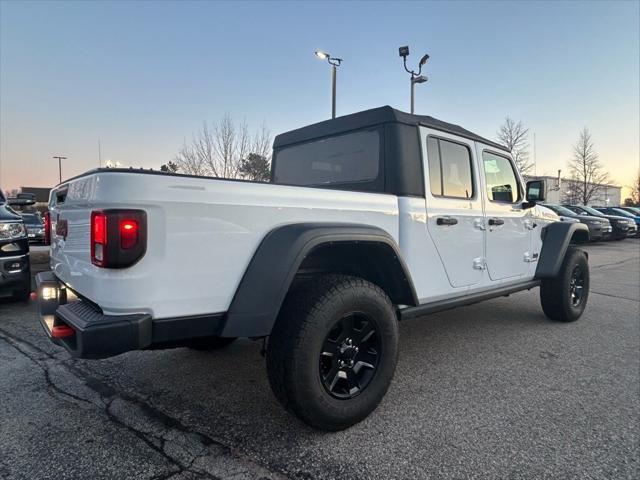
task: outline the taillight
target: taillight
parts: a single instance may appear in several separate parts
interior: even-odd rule
[[[122,268],[130,266],[137,262],[144,254],[146,250],[146,212],[139,210],[129,210],[112,209],[108,210],[93,211],[91,215],[91,259],[93,264],[105,268]]]
[[[43,238],[44,245],[50,245],[51,243],[51,222],[50,213],[51,212],[47,211],[44,214],[44,240]]]
[[[138,236],[139,226],[137,221],[132,219],[126,219],[120,221],[120,245],[122,249],[129,249],[134,248],[138,242]]]
[[[91,253],[92,263],[101,267],[106,266],[105,256],[105,252],[107,244],[107,216],[102,212],[97,212],[93,211],[91,215]]]

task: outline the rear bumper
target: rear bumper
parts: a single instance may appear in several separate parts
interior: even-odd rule
[[[36,277],[40,321],[46,334],[54,343],[67,349],[72,356],[83,358],[104,358],[117,355],[128,351],[167,346],[176,346],[190,339],[219,335],[223,325],[224,314],[220,314],[153,320],[150,314],[110,315],[103,314],[99,307],[86,300],[79,298],[50,272],[41,272]]]

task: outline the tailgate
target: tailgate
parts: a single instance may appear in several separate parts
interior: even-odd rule
[[[138,209],[146,212],[146,207],[140,205],[128,185],[128,175],[121,173],[115,183],[111,174],[101,172],[87,174],[60,185],[51,191],[49,205],[51,224],[51,267],[56,277],[78,294],[94,303],[104,310],[114,314],[146,313],[146,309],[139,304],[143,297],[131,288],[131,284],[144,285],[144,270],[139,264],[144,257],[136,264],[127,268],[100,268],[92,263],[91,252],[91,224],[92,212],[114,209]]]

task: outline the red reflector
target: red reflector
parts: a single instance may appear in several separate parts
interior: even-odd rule
[[[60,325],[58,326],[54,326],[52,329],[51,334],[53,338],[64,338],[72,336],[75,334],[75,331],[70,327],[66,325]]]
[[[129,249],[135,247],[138,242],[138,222],[135,220],[129,219],[125,219],[120,221],[120,232],[121,248],[125,249]]]
[[[37,292],[31,292],[30,295],[30,300],[33,301],[37,300]]]
[[[51,241],[51,222],[50,213],[48,210],[44,215],[44,244],[46,245],[50,245]]]

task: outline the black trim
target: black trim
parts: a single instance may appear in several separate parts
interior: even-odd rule
[[[394,256],[393,260],[397,274],[404,277],[398,279],[396,274],[390,279],[403,287],[399,298],[392,298],[395,303],[417,305],[418,301],[408,269],[405,265],[396,242],[389,234],[380,228],[357,224],[301,223],[287,225],[274,229],[266,235],[252,258],[230,305],[225,326],[220,335],[227,337],[256,337],[269,335],[285,297],[302,262],[315,249],[323,245],[342,243],[365,243],[383,245],[390,248]]]
[[[411,114],[394,109],[389,106],[383,106],[328,120],[307,126],[281,134],[275,137],[274,148],[279,148],[283,146],[306,141],[320,137],[330,136],[342,132],[390,122],[399,122],[407,125],[422,126],[479,142],[508,152],[506,147],[467,130],[457,125],[445,122],[429,116]]]
[[[501,287],[489,291],[485,291],[448,299],[427,303],[414,307],[405,308],[400,311],[401,319],[404,320],[469,305],[481,302],[487,300],[503,296],[507,296],[513,293],[534,288],[540,285],[539,281],[535,280],[518,284]]]
[[[543,228],[541,233],[543,241],[543,244],[535,274],[535,279],[555,277],[559,271],[568,247],[576,233],[584,236],[583,241],[589,242],[589,228],[584,224],[580,223],[552,222]]]

